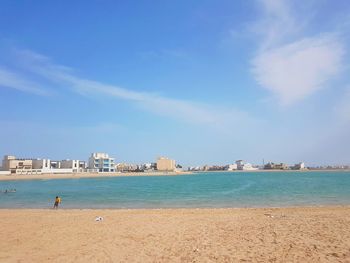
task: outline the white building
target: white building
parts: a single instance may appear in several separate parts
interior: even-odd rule
[[[88,165],[89,169],[98,170],[98,172],[115,172],[115,165],[114,158],[110,158],[108,154],[106,153],[92,153],[89,159],[89,161]]]
[[[253,165],[249,163],[245,163],[242,168],[242,170],[252,170],[250,171],[254,170],[258,170],[258,168],[251,166]]]
[[[226,170],[229,171],[237,170],[238,168],[237,169],[237,164],[235,163],[236,164],[231,164],[227,165]]]
[[[87,165],[86,161],[79,161],[79,168],[82,169],[86,170],[87,169]]]
[[[238,160],[236,161],[237,169],[240,170],[258,170],[258,168],[253,167],[250,163],[246,163],[242,160]]]
[[[305,164],[304,162],[299,162],[301,163],[295,164],[292,168],[292,169],[297,170],[302,170],[306,169]]]

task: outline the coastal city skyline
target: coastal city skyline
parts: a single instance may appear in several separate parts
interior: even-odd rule
[[[52,159],[82,159],[95,150],[109,153],[127,163],[145,163],[159,155],[170,156],[186,167],[207,164],[225,164],[240,158],[259,165],[263,159],[293,164],[303,161],[312,166],[349,164],[350,160],[350,80],[348,76],[350,7],[347,0],[315,2],[300,6],[291,1],[258,0],[254,1],[199,1],[191,4],[186,1],[148,3],[142,0],[136,7],[133,3],[105,1],[98,4],[77,2],[45,3],[2,1],[0,11],[0,111],[7,113],[0,116],[1,155],[12,154],[18,156],[48,156]]]
[[[300,170],[304,171],[311,170],[343,170],[345,171],[350,169],[350,165],[342,165],[344,164],[334,165],[309,166],[302,161],[292,165],[284,162],[268,161],[263,160],[263,164],[250,163],[246,160],[239,159],[225,164],[205,164],[197,166],[184,166],[175,160],[165,156],[159,156],[155,159],[145,163],[128,163],[120,161],[107,153],[95,152],[90,155],[88,159],[69,159],[55,160],[45,157],[20,157],[12,155],[4,155],[0,168],[0,174],[7,175],[14,175],[18,174],[25,175],[50,174],[76,174],[95,175],[101,173],[102,177],[105,173],[113,174],[120,173],[133,173],[154,175],[154,172],[158,172],[161,174],[164,172],[175,172],[180,174],[186,171],[192,172],[215,171],[225,171],[229,172],[236,171],[255,171],[268,170],[266,171],[277,170],[283,171],[292,170]]]

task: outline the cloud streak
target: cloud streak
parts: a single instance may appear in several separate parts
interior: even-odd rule
[[[28,80],[23,77],[11,71],[3,69],[0,68],[0,87],[4,87],[18,90],[24,92],[35,94],[35,95],[46,96],[50,94],[49,92],[36,83]]]
[[[156,114],[162,116],[170,117],[174,119],[190,123],[212,125],[222,128],[240,122],[242,125],[256,121],[245,112],[230,108],[221,108],[191,101],[169,98],[152,93],[138,92],[88,79],[82,78],[75,75],[73,69],[53,63],[49,58],[37,53],[30,51],[16,50],[17,58],[26,71],[30,71],[34,74],[62,86],[68,87],[75,92],[84,96],[94,96],[99,95],[111,97],[128,101],[148,111]]]

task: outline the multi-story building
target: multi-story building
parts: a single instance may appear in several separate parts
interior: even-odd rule
[[[32,169],[38,169],[47,170],[51,169],[51,161],[48,159],[33,159],[32,162]]]
[[[87,165],[86,161],[79,161],[79,167],[80,169],[84,169],[84,171],[87,167]]]
[[[79,172],[79,160],[73,160],[68,159],[60,161],[60,169],[72,169],[72,172]]]
[[[60,168],[73,169],[78,169],[79,167],[79,162],[80,164],[79,160],[73,160],[65,159],[67,160],[62,160],[61,163]]]
[[[60,169],[61,167],[61,161],[53,161],[51,160],[50,164],[52,169]]]
[[[146,171],[155,170],[157,166],[157,164],[155,163],[145,163],[141,165],[142,170]]]
[[[119,172],[128,172],[133,171],[137,169],[137,165],[133,164],[123,163],[119,163],[115,164],[115,170]]]
[[[7,155],[6,154],[3,158],[2,163],[2,169],[6,171],[9,171],[10,170],[9,166],[10,168],[10,162],[11,160],[15,160],[16,158],[15,156]]]
[[[247,163],[242,160],[238,160],[235,162],[237,166],[237,170],[257,170],[258,168],[253,167],[253,165],[249,163]]]
[[[270,170],[268,169],[281,170],[285,170],[289,169],[288,165],[284,163],[281,163],[277,164],[272,162],[268,162],[270,163],[265,164],[264,169]]]
[[[237,167],[238,170],[243,170],[244,164],[245,164],[243,160],[237,160],[235,163]]]
[[[304,162],[299,162],[301,163],[296,164],[291,168],[294,170],[302,170],[306,169],[305,164]]]
[[[89,163],[88,165],[89,169],[98,170],[98,172],[115,172],[115,165],[114,158],[108,157],[110,156],[106,153],[92,153],[89,159]]]
[[[159,157],[157,160],[157,170],[162,171],[175,171],[176,167],[175,160],[170,159],[165,157]]]
[[[85,161],[75,160],[71,160],[68,159],[60,161],[60,168],[63,169],[72,169],[72,172],[85,172],[86,170],[86,163]]]
[[[225,170],[230,171],[237,170],[237,164],[236,163],[234,164],[230,164],[226,166],[225,165]]]
[[[11,171],[11,173],[15,173],[17,169],[32,169],[32,159],[18,159],[14,156],[9,155],[5,155],[3,160],[2,163],[2,169],[7,171]]]

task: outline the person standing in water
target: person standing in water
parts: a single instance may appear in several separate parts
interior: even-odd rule
[[[56,209],[58,208],[58,206],[61,202],[61,198],[58,196],[56,196],[55,201],[53,208]]]

